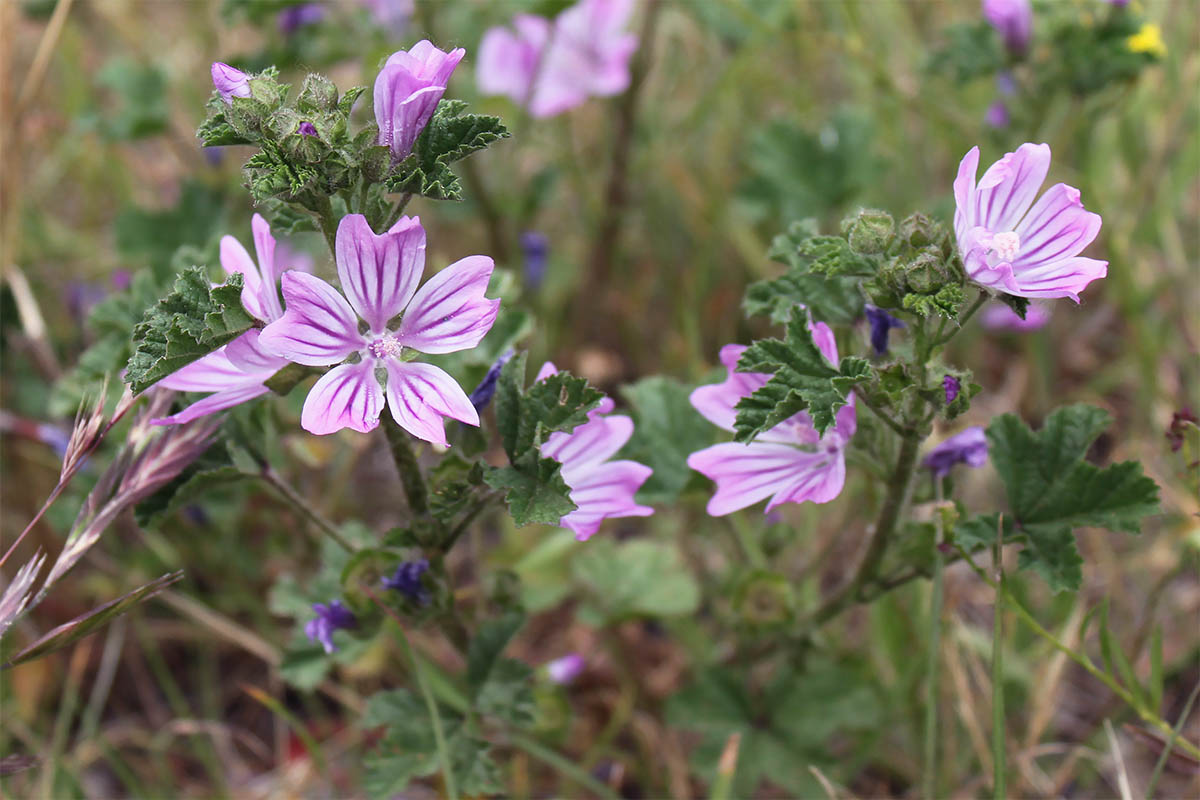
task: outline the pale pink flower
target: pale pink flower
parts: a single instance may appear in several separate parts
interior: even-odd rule
[[[729,442],[715,445],[690,455],[687,464],[717,483],[717,491],[706,506],[710,515],[721,516],[743,509],[769,497],[767,512],[786,502],[826,503],[841,494],[845,478],[845,450],[856,429],[855,399],[851,395],[849,403],[837,412],[834,426],[821,435],[816,431],[808,414],[800,412],[747,443]],[[771,376],[766,374],[736,372],[737,362],[747,348],[742,345],[731,344],[721,348],[720,359],[729,372],[724,382],[695,389],[690,398],[691,404],[712,423],[728,431],[734,431],[737,403],[763,386]],[[814,341],[831,364],[838,364],[836,344],[829,327],[817,321],[810,326]]]
[[[634,431],[633,420],[626,416],[613,414],[614,402],[606,396],[598,407],[589,412],[588,421],[570,431],[552,433],[541,446],[540,454],[561,463],[561,476],[570,489],[570,499],[577,505],[576,509],[560,519],[559,524],[572,530],[580,541],[587,540],[607,518],[651,515],[654,509],[636,503],[633,497],[652,472],[650,468],[637,462],[626,460],[609,461],[630,439]],[[538,382],[559,371],[548,361],[537,374]]]
[[[621,94],[630,84],[629,62],[637,46],[637,36],[623,30],[633,12],[633,0],[583,0],[564,11],[552,22],[544,17],[522,14],[513,17],[512,28],[496,27],[488,30],[481,41],[476,75],[478,88],[484,95],[505,95],[537,117],[550,117],[580,105],[589,98]]]
[[[1095,239],[1102,224],[1100,215],[1084,210],[1078,189],[1060,183],[1054,185],[1033,202],[1049,170],[1051,155],[1049,145],[1027,143],[994,163],[976,183],[979,155],[978,147],[972,148],[962,161],[953,187],[957,206],[954,222],[958,248],[971,280],[994,291],[1031,298],[1070,298],[1079,303],[1079,294],[1090,282],[1106,275],[1108,262],[1079,256],[1080,252]]]
[[[284,273],[281,287],[288,307],[282,317],[263,329],[260,340],[269,353],[308,366],[338,365],[320,378],[306,397],[300,425],[313,434],[329,434],[345,428],[367,433],[377,427],[385,402],[397,423],[419,439],[446,446],[444,417],[478,426],[478,413],[456,381],[438,366],[410,361],[406,350],[434,355],[474,348],[493,325],[501,301],[484,298],[494,264],[487,256],[469,256],[442,270],[417,290],[424,271],[426,238],[418,218],[402,217],[390,231],[377,236],[361,214],[343,216],[335,240],[336,263],[343,294],[322,279],[295,270]],[[386,373],[386,394],[376,373]],[[365,332],[360,332],[359,319],[365,322]]]

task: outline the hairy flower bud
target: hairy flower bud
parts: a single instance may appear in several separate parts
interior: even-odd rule
[[[895,231],[895,221],[887,212],[871,209],[862,209],[858,215],[843,222],[843,229],[850,245],[857,252],[867,254],[884,253],[893,240]]]
[[[900,224],[899,235],[901,239],[913,248],[920,249],[936,243],[942,239],[944,232],[940,224],[919,212],[906,217]]]
[[[312,73],[305,78],[297,101],[300,108],[310,107],[315,110],[326,111],[331,111],[336,108],[338,101],[338,90],[332,81],[323,75]]]
[[[950,273],[945,264],[945,259],[938,248],[930,246],[921,249],[915,257],[904,266],[904,279],[908,289],[913,292],[928,294],[936,293],[950,278]]]

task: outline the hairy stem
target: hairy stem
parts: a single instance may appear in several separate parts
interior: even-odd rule
[[[392,457],[396,465],[405,495],[410,509],[414,516],[427,516],[429,511],[428,488],[413,450],[409,434],[394,421],[389,414],[383,415],[384,428]]]
[[[336,261],[336,235],[339,222],[334,213],[329,196],[321,195],[310,208],[312,210],[332,256]]]

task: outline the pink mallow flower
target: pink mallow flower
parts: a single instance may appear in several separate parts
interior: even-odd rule
[[[377,142],[391,149],[393,162],[401,161],[409,155],[417,138],[428,123],[445,91],[448,80],[466,52],[460,47],[448,53],[439,49],[427,40],[422,40],[407,51],[397,51],[391,55],[377,77],[373,88],[374,110],[379,132]]]
[[[249,81],[250,75],[222,62],[214,62],[211,67],[211,75],[214,86],[226,104],[232,104],[232,97],[238,97],[247,98],[251,96]]]
[[[570,499],[577,505],[576,509],[560,519],[559,524],[572,530],[577,540],[584,541],[597,531],[603,521],[608,518],[652,515],[654,509],[636,503],[633,497],[652,472],[651,468],[637,462],[626,460],[609,461],[630,439],[634,430],[633,421],[627,416],[611,414],[615,403],[606,396],[598,407],[589,412],[588,421],[567,432],[553,432],[540,447],[540,455],[560,462],[562,479],[570,489]],[[552,363],[546,362],[535,379],[539,381],[559,372]]]
[[[1012,54],[1022,54],[1028,47],[1032,35],[1033,13],[1030,0],[982,0],[982,11],[985,18],[1002,37],[1006,47]]]
[[[155,425],[181,424],[237,405],[265,394],[270,390],[263,383],[287,364],[287,360],[268,353],[261,345],[259,330],[252,328],[221,348],[185,366],[158,382],[157,386],[178,391],[213,393],[176,414],[152,420]],[[241,302],[246,311],[264,323],[272,323],[284,316],[276,286],[277,277],[275,252],[276,242],[265,219],[256,213],[252,219],[252,229],[258,264],[233,236],[224,236],[220,243],[220,262],[227,274],[241,273],[244,281]]]
[[[1048,172],[1052,153],[1048,145],[1027,143],[993,163],[976,184],[979,155],[979,147],[972,148],[963,159],[953,186],[957,208],[953,222],[958,245],[967,273],[974,282],[995,291],[1032,298],[1070,298],[1079,303],[1079,294],[1090,282],[1106,275],[1108,262],[1079,256],[1080,252],[1095,239],[1102,224],[1100,215],[1084,210],[1078,190],[1059,182],[1033,201]]]
[[[633,11],[633,0],[583,0],[564,11],[552,22],[543,17],[524,14],[514,16],[511,29],[502,26],[489,29],[481,40],[476,77],[479,90],[486,95],[505,95],[537,117],[550,117],[583,104],[589,97],[617,95],[626,90],[630,84],[629,62],[638,45],[637,35],[623,31]]]
[[[1023,319],[1009,307],[1001,303],[992,303],[981,315],[981,322],[984,327],[990,330],[1007,330],[1021,332],[1027,332],[1037,330],[1045,326],[1049,322],[1051,315],[1049,310],[1041,304],[1033,303],[1029,305]]]
[[[715,445],[690,455],[687,464],[717,483],[717,490],[706,507],[711,516],[721,516],[746,508],[770,496],[767,513],[784,502],[826,503],[841,494],[845,478],[844,450],[856,429],[856,412],[852,395],[849,403],[837,412],[834,426],[820,436],[806,412],[801,412],[760,435],[751,443],[729,442]],[[747,347],[730,343],[720,350],[720,359],[729,372],[723,383],[699,387],[690,395],[690,403],[710,422],[728,431],[734,431],[737,403],[763,386],[771,378],[768,374],[736,372],[737,363]],[[833,334],[825,324],[818,322],[810,325],[814,340],[824,356],[833,364],[837,364],[838,356]]]
[[[491,257],[471,255],[442,270],[417,290],[424,270],[426,237],[418,218],[403,217],[385,234],[375,235],[363,215],[351,214],[341,219],[335,241],[336,266],[344,295],[320,278],[293,270],[282,276],[282,290],[287,306],[284,316],[264,328],[259,340],[267,350],[290,361],[315,367],[339,364],[318,380],[306,398],[301,417],[301,427],[314,434],[329,434],[345,428],[367,433],[377,427],[385,400],[377,369],[386,373],[386,403],[397,423],[416,437],[446,447],[444,416],[478,426],[479,416],[465,393],[451,376],[438,367],[408,360],[416,352],[439,354],[474,348],[493,325],[501,301],[484,298],[494,265]],[[365,334],[359,330],[359,319],[365,321]]]

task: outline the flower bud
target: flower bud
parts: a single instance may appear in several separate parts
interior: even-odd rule
[[[793,617],[794,596],[790,585],[782,576],[764,571],[755,571],[742,580],[736,591],[734,599],[734,608],[744,621],[755,626],[771,626],[787,624]]]
[[[934,294],[949,280],[950,276],[945,266],[944,258],[939,249],[931,246],[921,249],[917,254],[904,268],[904,279],[909,291],[925,294]]]
[[[894,238],[895,225],[894,219],[884,211],[869,209],[862,209],[857,216],[843,223],[843,229],[853,250],[865,254],[884,253]]]
[[[338,99],[338,90],[331,80],[320,74],[312,73],[305,78],[297,101],[298,106],[302,108],[308,107],[319,111],[332,111],[337,107]]]
[[[907,217],[901,222],[899,234],[902,240],[914,248],[920,249],[936,243],[943,237],[943,230],[939,224],[922,213],[914,213]]]

